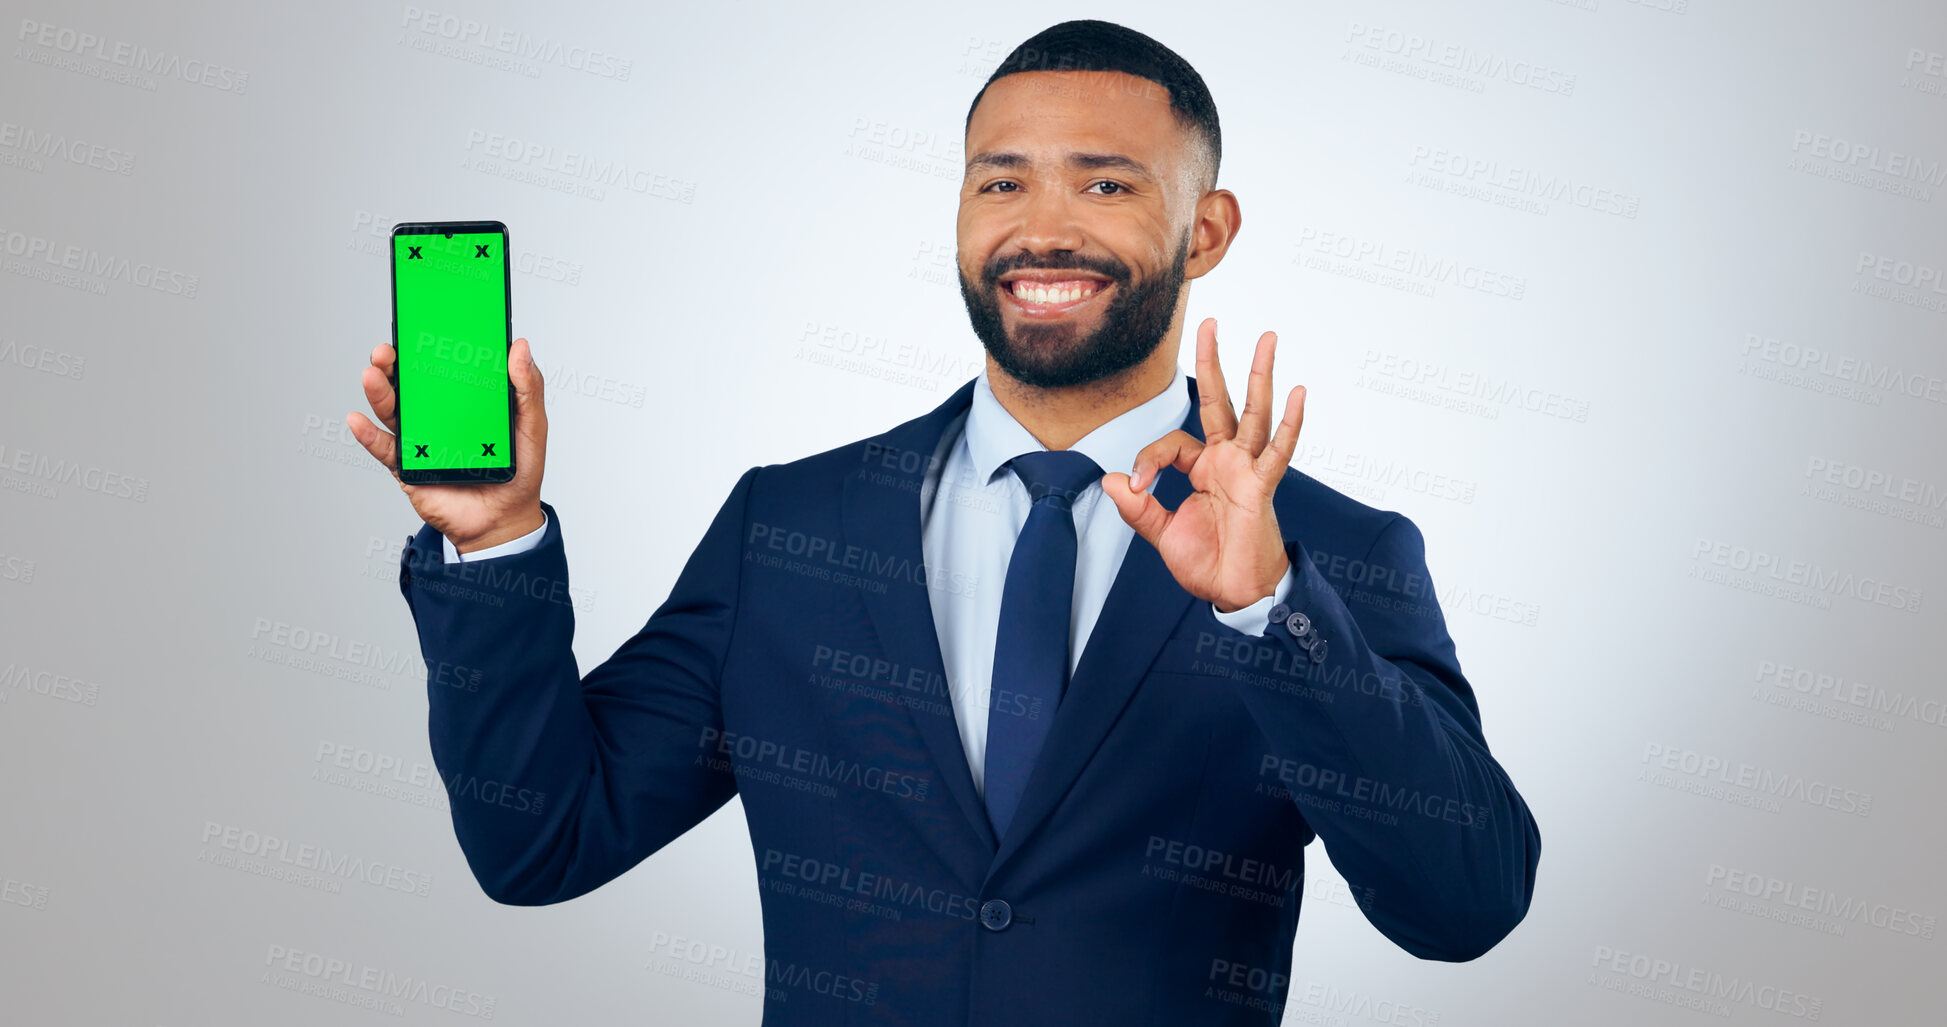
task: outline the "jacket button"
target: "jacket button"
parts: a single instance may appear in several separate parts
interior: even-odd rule
[[[1006,929],[1012,921],[1011,907],[1004,900],[992,899],[983,903],[979,910],[979,919],[983,926],[992,931],[1000,931]]]
[[[1295,636],[1302,636],[1311,630],[1312,624],[1310,619],[1305,613],[1293,611],[1285,620],[1285,626],[1290,633]]]

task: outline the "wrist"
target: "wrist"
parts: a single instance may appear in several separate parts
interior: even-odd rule
[[[532,507],[503,520],[487,531],[477,536],[463,540],[449,536],[457,553],[465,554],[503,544],[525,536],[542,527],[546,522],[545,515],[537,501]]]
[[[1281,549],[1277,558],[1277,565],[1266,583],[1253,590],[1253,596],[1231,605],[1221,598],[1213,601],[1213,605],[1219,613],[1227,614],[1234,613],[1269,598],[1275,597],[1280,586],[1292,565],[1288,557]]]

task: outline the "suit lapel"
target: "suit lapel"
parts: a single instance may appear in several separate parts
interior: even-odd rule
[[[974,383],[971,379],[948,400],[928,414],[898,426],[867,442],[896,457],[918,456],[897,466],[916,466],[917,470],[888,472],[902,479],[893,489],[865,480],[867,470],[885,466],[875,459],[860,463],[860,473],[846,475],[843,488],[843,529],[846,542],[924,568],[919,490],[930,460],[954,415],[970,406]],[[920,583],[915,596],[912,586],[862,592],[878,639],[888,659],[905,668],[919,668],[933,680],[946,681],[943,659],[933,618],[930,588]],[[945,716],[902,707],[920,734],[945,785],[975,837],[990,855],[997,844],[973,781],[950,701]]]

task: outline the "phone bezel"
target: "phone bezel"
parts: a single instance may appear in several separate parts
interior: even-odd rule
[[[392,342],[395,353],[394,373],[391,377],[398,412],[402,418],[406,400],[399,386],[397,361],[405,359],[399,347],[398,320],[397,239],[403,235],[498,233],[502,238],[502,260],[507,319],[502,359],[503,369],[512,343],[512,314],[510,238],[506,224],[496,220],[434,222],[401,222],[393,226],[388,249],[388,261],[392,299]],[[400,481],[409,484],[491,484],[512,481],[517,471],[518,447],[516,442],[518,405],[510,374],[508,381],[508,465],[503,468],[404,468],[403,439],[399,441]]]

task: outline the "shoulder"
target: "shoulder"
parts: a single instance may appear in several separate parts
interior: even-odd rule
[[[889,499],[902,493],[919,494],[930,476],[936,478],[950,451],[949,444],[958,439],[963,412],[935,410],[877,434],[857,439],[800,458],[753,468],[752,495],[758,503],[808,512],[823,505],[841,503],[848,488],[870,486],[869,493]]]
[[[1285,538],[1301,541],[1315,556],[1322,553],[1353,559],[1362,558],[1374,549],[1384,535],[1417,544],[1418,530],[1404,514],[1362,502],[1293,467],[1288,467],[1274,495],[1274,510]]]

